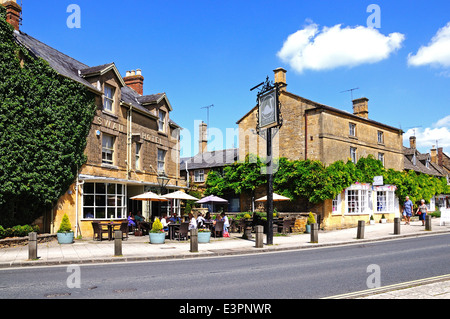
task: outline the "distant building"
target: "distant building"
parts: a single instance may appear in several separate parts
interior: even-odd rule
[[[353,100],[353,113],[348,112],[312,101],[287,91],[285,86],[280,93],[281,111],[283,124],[273,139],[273,157],[285,157],[291,160],[318,160],[327,166],[339,160],[357,162],[359,158],[371,155],[382,162],[386,169],[403,170],[404,160],[402,141],[402,130],[373,120],[369,118],[368,98],[361,98]],[[277,207],[291,211],[312,210],[322,218],[325,227],[333,228],[356,224],[358,219],[364,217],[368,220],[370,215],[380,218],[382,213],[392,216],[399,213],[394,193],[396,186],[389,185],[374,187],[367,185],[356,184],[346,190],[335,199],[326,201],[313,207],[307,203],[302,202],[290,203],[277,203]],[[255,133],[257,122],[257,105],[236,122],[239,126],[239,157],[244,159],[247,154],[256,154],[262,157],[266,156],[266,141]],[[287,84],[286,79],[286,70],[279,68],[274,71],[275,83]],[[241,198],[241,208],[245,210],[251,208],[249,198]],[[261,188],[260,195],[264,195],[265,190]]]

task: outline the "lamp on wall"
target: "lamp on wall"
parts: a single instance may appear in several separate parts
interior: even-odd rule
[[[170,178],[168,178],[164,171],[160,173],[158,173],[158,175],[157,180],[159,185],[161,188],[161,194],[165,188],[170,180]]]

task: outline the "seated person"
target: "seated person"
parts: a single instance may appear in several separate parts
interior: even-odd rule
[[[169,222],[174,223],[176,223],[180,221],[180,220],[176,213],[174,213],[173,212],[172,217],[169,218]]]
[[[204,216],[203,218],[201,211],[200,213],[199,211],[197,219],[197,223],[199,228],[203,227],[205,220]]]
[[[189,230],[194,229],[198,228],[197,227],[197,222],[195,218],[193,217],[192,213],[189,213],[188,217],[189,219],[189,228],[188,228]]]
[[[205,216],[205,221],[209,222],[212,221],[212,220],[210,212],[207,212]]]
[[[166,215],[164,213],[161,217],[161,220],[160,220],[163,226],[164,231],[168,231],[169,229],[168,225],[169,225],[166,219]]]
[[[134,227],[136,227],[136,223],[134,219],[134,217],[130,211],[128,218],[128,225]]]

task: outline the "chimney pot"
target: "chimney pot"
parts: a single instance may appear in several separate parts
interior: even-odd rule
[[[279,67],[281,68],[278,68],[273,71],[274,73],[274,77],[275,83],[281,83],[286,85],[286,73],[287,71],[283,68]],[[285,86],[280,89],[283,91],[287,90],[286,89],[286,86]]]
[[[126,72],[126,76],[124,79],[125,84],[131,88],[135,91],[140,95],[142,96],[143,94],[143,88],[144,76],[143,78],[141,69],[137,69],[137,70],[128,71]]]
[[[14,1],[8,0],[1,0],[0,2],[6,9],[6,21],[12,25],[16,31],[19,31],[21,22],[22,7]]]

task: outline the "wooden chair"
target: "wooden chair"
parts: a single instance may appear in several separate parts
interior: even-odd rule
[[[99,224],[101,223],[97,221],[93,221],[92,223],[93,231],[93,240],[97,240],[95,239],[102,241],[103,239],[103,234],[109,234],[108,229],[106,229]]]
[[[282,233],[287,233],[285,232],[291,233],[292,231],[292,227],[294,226],[295,220],[291,219],[285,219],[284,221],[283,219]]]
[[[220,237],[223,237],[224,223],[224,221],[217,221],[214,227],[214,237],[217,237],[217,234],[220,233]]]
[[[128,221],[124,221],[120,226],[120,230],[122,231],[122,241],[124,238],[128,239],[128,229],[129,231],[128,225]]]
[[[178,238],[179,241],[181,238],[185,238],[187,241],[189,230],[189,222],[182,222],[179,229],[175,231]]]

